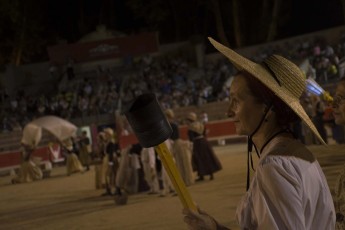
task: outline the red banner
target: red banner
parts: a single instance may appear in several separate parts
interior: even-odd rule
[[[121,58],[125,57],[141,55],[154,52],[158,52],[159,48],[157,33],[143,33],[141,34],[135,35],[115,38],[97,41],[81,43],[67,44],[52,46],[47,48],[50,59],[50,61],[58,65],[66,64],[68,58],[72,58],[76,63],[81,62],[86,62],[98,60]]]

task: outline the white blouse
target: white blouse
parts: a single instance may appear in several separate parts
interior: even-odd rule
[[[309,151],[300,142],[282,137],[277,137],[270,142],[262,154],[251,182],[250,188],[242,199],[237,208],[236,215],[241,229],[277,229],[281,230],[286,229],[294,229],[292,230],[304,229],[319,230],[335,228],[335,212],[332,197],[326,179],[318,162]]]

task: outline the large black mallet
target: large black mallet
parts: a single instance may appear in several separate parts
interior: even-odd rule
[[[171,154],[164,142],[166,140],[172,135],[172,129],[163,112],[156,98],[155,94],[149,93],[138,96],[125,114],[126,117],[141,145],[146,148],[154,147],[160,158],[166,171],[169,176],[178,195],[184,207],[192,210],[196,210],[196,206],[192,200],[184,182],[181,177],[174,162]]]

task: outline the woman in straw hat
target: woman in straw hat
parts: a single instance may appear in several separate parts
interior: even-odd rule
[[[269,56],[262,64],[255,63],[241,56],[230,49],[210,38],[211,43],[232,62],[239,72],[234,78],[230,91],[230,103],[228,113],[229,117],[233,118],[238,134],[248,136],[249,148],[253,145],[260,157],[250,184],[248,183],[247,192],[243,197],[237,208],[236,215],[240,229],[334,229],[335,223],[335,213],[332,198],[326,179],[318,162],[313,155],[303,144],[296,140],[289,129],[290,123],[302,119],[322,143],[324,143],[312,122],[303,109],[299,102],[299,98],[305,89],[305,76],[297,66],[283,57],[276,55]],[[184,220],[191,229],[228,229],[219,224],[210,216],[201,210],[195,211],[184,209]]]
[[[83,130],[81,134],[81,136],[78,142],[79,144],[79,157],[80,161],[84,167],[86,167],[87,172],[89,169],[90,171],[91,155],[92,152],[90,138],[88,137],[87,132],[86,130]]]
[[[185,141],[181,139],[180,138],[180,134],[179,130],[178,125],[175,121],[175,116],[173,110],[169,109],[167,109],[166,111],[165,109],[165,114],[170,124],[173,131],[173,132],[170,138],[171,142],[171,147],[174,158],[178,169],[184,182],[188,186],[194,183],[193,168],[192,170],[191,157],[192,155],[190,146],[189,141]]]
[[[67,139],[63,141],[62,140],[62,145],[63,149],[66,153],[66,163],[67,175],[69,176],[74,173],[80,172],[84,172],[84,169],[78,157],[74,148],[73,147],[73,143],[72,139]]]
[[[213,174],[218,171],[222,169],[221,164],[214,152],[212,148],[205,137],[205,128],[202,122],[198,121],[195,113],[192,112],[187,115],[188,128],[188,132],[189,140],[193,143],[192,158],[192,162],[193,170],[197,172],[198,176],[197,181],[203,181],[205,175],[209,175],[211,180],[215,179],[214,178]]]
[[[337,219],[336,220],[336,229],[345,229],[345,173],[345,167],[340,173],[337,179],[335,187],[334,204],[335,202],[336,215]],[[336,125],[343,125],[345,128],[345,76],[339,82],[337,86],[335,96],[333,102],[333,114],[335,121]]]
[[[105,187],[106,191],[101,195],[113,195],[113,194],[112,190],[115,189],[115,185],[116,175],[118,168],[119,164],[118,163],[117,154],[119,154],[119,146],[115,141],[114,136],[114,132],[112,128],[105,128],[103,131],[105,135],[104,136],[104,150],[105,156],[103,159],[103,169],[106,173],[106,177],[105,179],[106,183]]]

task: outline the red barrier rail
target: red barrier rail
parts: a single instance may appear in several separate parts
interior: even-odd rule
[[[224,120],[220,121],[210,122],[205,125],[207,132],[207,138],[213,139],[214,138],[224,136],[234,136],[236,135],[234,123],[230,120]],[[0,168],[15,167],[19,165],[21,161],[21,153],[18,149],[18,151],[13,151],[0,153]],[[126,136],[120,136],[119,143],[121,148],[127,147],[128,145],[138,143],[137,137],[133,134]],[[50,158],[48,146],[43,146],[36,149],[33,154],[34,157],[41,157],[42,161],[46,161],[50,160]],[[179,127],[180,131],[180,138],[186,140],[188,139],[187,130],[188,130],[186,125],[184,125]]]
[[[208,132],[207,133],[207,138],[213,138],[223,136],[229,136],[236,135],[236,132],[234,122],[231,120],[222,120],[224,121],[220,121],[210,122],[205,125],[205,126]],[[131,134],[127,136],[121,136],[119,142],[121,148],[123,148],[131,144],[139,143],[135,135]],[[188,139],[188,129],[186,125],[179,127],[180,131],[180,138],[186,140]]]

